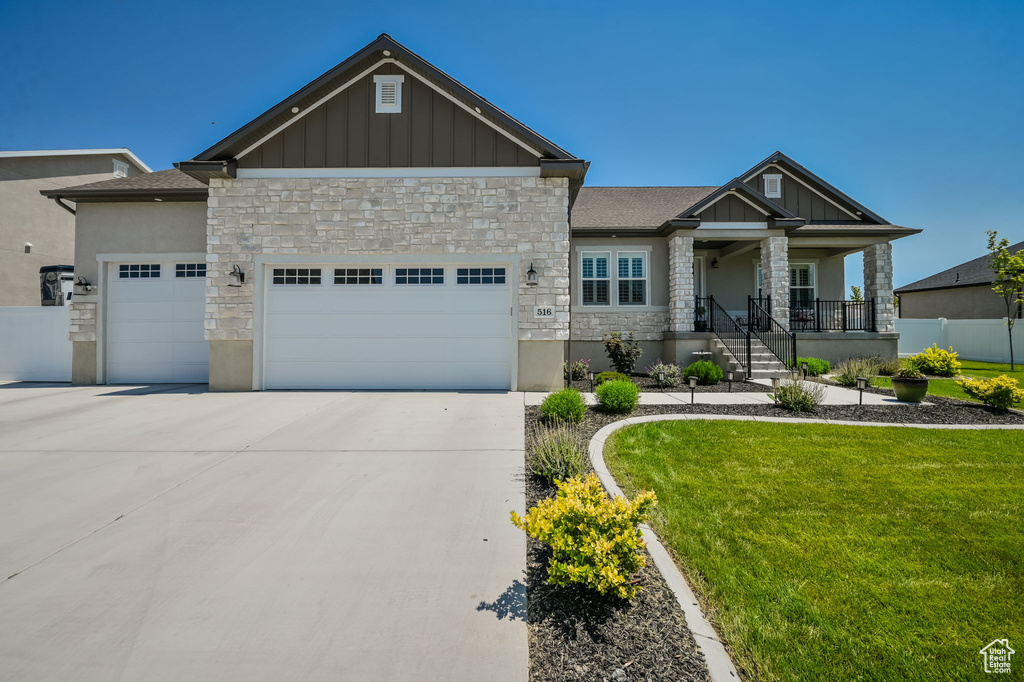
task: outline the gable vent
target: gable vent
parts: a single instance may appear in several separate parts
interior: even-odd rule
[[[782,174],[763,174],[764,182],[764,193],[767,198],[782,198]]]
[[[376,94],[376,113],[400,113],[402,108],[402,85],[405,76],[399,75],[375,75],[374,79]]]

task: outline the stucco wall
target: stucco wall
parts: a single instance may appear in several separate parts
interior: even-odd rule
[[[727,310],[746,310],[748,295],[757,295],[756,278],[756,264],[760,258],[759,248],[752,251],[727,258],[719,258],[719,268],[711,268],[711,262],[718,252],[713,250],[694,251],[698,255],[703,255],[706,280],[705,295],[709,293]],[[790,263],[815,263],[818,278],[817,289],[818,297],[825,300],[845,300],[845,265],[843,256],[829,256],[825,250],[789,248],[788,255]]]
[[[900,307],[897,315],[903,319],[936,319],[942,317],[949,319],[999,319],[1006,316],[1005,301],[992,290],[989,285],[980,285],[960,288],[906,293],[900,296]]]
[[[122,155],[107,155],[57,156],[0,158],[0,305],[17,306],[40,306],[39,267],[54,265],[74,265],[75,216],[41,195],[39,191],[113,179],[113,159],[129,162],[129,176],[143,173]],[[24,253],[26,241],[32,244],[31,253]]]

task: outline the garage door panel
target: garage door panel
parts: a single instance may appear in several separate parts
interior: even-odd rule
[[[276,361],[301,360],[320,357],[323,351],[324,345],[323,339],[319,337],[275,337],[267,339],[265,351],[268,361]]]
[[[304,287],[301,291],[296,289],[287,288],[277,289],[272,288],[267,295],[267,310],[277,313],[287,312],[296,314],[307,313],[322,313],[330,303],[331,298],[328,291],[321,288]]]
[[[146,363],[160,363],[171,362],[174,344],[169,342],[119,343],[115,342],[109,344],[109,353],[116,358],[118,364],[135,365]]]
[[[171,360],[175,363],[192,364],[208,364],[209,358],[209,348],[207,343],[203,341],[197,342],[184,342],[172,344]]]
[[[174,290],[172,282],[155,278],[145,278],[141,279],[115,279],[110,290],[116,291],[116,300],[121,301],[163,301],[172,300]]]
[[[118,365],[117,381],[112,381],[111,383],[129,384],[134,383],[144,384],[155,383],[174,383],[174,377],[171,363],[164,363],[144,362],[140,363],[122,362]]]
[[[110,343],[134,343],[151,342],[158,343],[167,340],[173,329],[174,325],[170,322],[150,321],[145,324],[134,322],[111,322],[108,326],[108,339]]]
[[[494,342],[490,339],[483,340],[477,339],[452,339],[445,344],[443,359],[447,361],[464,362],[508,362],[510,350],[509,346],[504,339],[500,342]]]
[[[174,383],[207,383],[209,380],[209,364],[207,358],[205,362],[187,363],[175,363],[170,366],[171,377],[170,381]]]
[[[268,315],[267,321],[270,328],[275,330],[275,336],[286,337],[321,336],[326,322],[325,317],[299,314],[278,314]]]
[[[171,321],[175,319],[173,301],[131,301],[129,302],[119,302],[114,304],[115,317],[119,322],[134,323],[157,321]]]

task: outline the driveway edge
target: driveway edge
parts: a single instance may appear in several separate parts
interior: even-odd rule
[[[720,638],[700,607],[694,592],[655,532],[645,523],[640,526],[649,553],[674,594],[685,615],[687,626],[704,656],[712,682],[733,682],[740,678],[733,662]],[[596,473],[610,495],[625,496],[608,469],[603,456],[604,445],[611,434],[627,426],[658,421],[693,420],[725,420],[804,424],[810,423],[849,426],[861,426],[939,429],[1024,429],[1024,425],[1009,425],[913,424],[896,424],[880,422],[863,422],[800,418],[744,416],[740,415],[668,414],[627,418],[601,428],[590,441],[588,448],[590,459]]]

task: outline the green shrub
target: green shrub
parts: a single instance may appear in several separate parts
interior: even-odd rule
[[[586,405],[581,393],[575,388],[568,387],[547,396],[539,407],[546,419],[575,423],[581,422],[585,418]]]
[[[649,376],[654,380],[656,385],[661,388],[676,386],[679,382],[681,378],[681,370],[678,364],[674,363],[665,363],[659,358],[656,362],[646,368]],[[664,375],[664,380],[659,379],[659,375]]]
[[[782,407],[797,412],[812,412],[824,399],[827,390],[824,384],[793,380],[783,380],[779,387],[771,397]]]
[[[619,373],[628,374],[633,373],[636,362],[641,357],[642,352],[635,337],[635,332],[630,332],[628,338],[623,338],[622,332],[614,332],[604,335],[603,340],[604,347],[612,364]]]
[[[900,370],[903,364],[898,357],[890,358],[873,357],[869,359],[876,364],[876,373],[880,376],[891,376]]]
[[[587,440],[578,427],[566,422],[556,422],[552,427],[535,424],[529,434],[533,452],[532,471],[550,484],[582,476],[585,472],[585,459],[587,452]]]
[[[548,583],[561,586],[579,584],[595,590],[602,595],[612,595],[625,599],[633,599],[640,587],[632,582],[632,576],[647,564],[642,550],[644,545],[638,526],[646,520],[657,499],[653,492],[641,492],[631,502],[622,497],[609,499],[595,473],[583,479],[575,479],[559,483],[557,497],[544,499],[523,517],[511,511],[512,523],[531,536],[551,546],[552,556],[548,568]]]
[[[831,364],[827,361],[822,359],[811,357],[799,357],[797,360],[797,369],[802,368],[802,365],[805,361],[808,365],[807,375],[815,377],[830,373],[831,371]]]
[[[617,413],[627,413],[632,411],[638,403],[640,390],[632,381],[613,380],[604,383],[596,389],[598,403],[605,411]]]
[[[585,379],[589,370],[590,359],[585,360],[581,359],[571,363],[567,362],[563,362],[563,374],[566,381],[576,381]]]
[[[596,375],[595,380],[595,387],[609,381],[631,381],[630,377],[624,374],[617,372],[603,372]]]
[[[857,377],[865,377],[869,379],[869,385],[877,385],[878,365],[877,359],[871,358],[851,358],[838,364],[833,373],[833,379],[842,386],[849,387],[857,387]]]
[[[1008,409],[1017,403],[1024,402],[1024,391],[1018,386],[1018,380],[1005,375],[989,379],[962,378],[957,383],[967,394],[993,407],[1001,409]]]
[[[925,378],[920,368],[920,364],[912,358],[906,358],[898,369],[890,375],[894,378],[915,379],[921,379]]]
[[[925,373],[941,376],[952,377],[958,375],[962,366],[958,359],[958,355],[950,346],[948,351],[938,348],[936,343],[933,346],[912,357],[915,361],[919,362],[921,368]]]
[[[718,383],[723,377],[723,370],[712,362],[705,360],[694,362],[694,363],[682,370],[682,377],[685,382],[689,376],[696,376],[700,385],[713,385]]]

